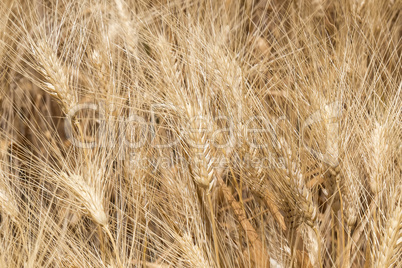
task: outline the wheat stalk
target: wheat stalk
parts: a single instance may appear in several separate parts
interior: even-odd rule
[[[264,248],[261,242],[258,234],[255,229],[248,220],[246,215],[240,204],[234,199],[229,188],[225,184],[222,179],[218,176],[217,181],[223,193],[226,200],[232,208],[235,215],[244,230],[251,245],[253,259],[257,266],[270,267],[269,257],[268,253],[264,252],[263,249]]]

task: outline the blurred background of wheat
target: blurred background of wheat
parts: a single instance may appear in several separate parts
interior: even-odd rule
[[[400,0],[287,1],[271,0],[182,1],[90,0],[3,0],[0,4],[0,267],[344,267],[402,267],[402,212],[401,199],[402,169],[401,96],[402,4]],[[71,135],[79,141],[94,146],[82,149],[68,138],[64,125],[66,118],[71,119]],[[250,165],[246,159],[270,159],[268,165]],[[72,115],[71,110],[84,103],[93,103],[95,108],[81,109]],[[304,128],[305,121],[317,111],[320,119]],[[248,132],[250,126],[271,131]],[[338,104],[337,112],[327,104]],[[129,120],[133,114],[142,120]],[[256,149],[254,143],[267,145]]]

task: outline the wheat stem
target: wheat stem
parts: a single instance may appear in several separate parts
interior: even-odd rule
[[[121,262],[117,246],[111,233],[108,227],[109,226],[102,226],[103,229],[108,236],[112,244],[115,254],[118,265],[118,266],[122,268],[123,266]]]
[[[220,261],[219,252],[218,237],[216,227],[215,217],[214,212],[213,206],[210,193],[207,193],[207,198],[211,213],[211,217],[213,233],[214,246],[215,250],[215,255],[217,263],[217,267],[220,268]]]

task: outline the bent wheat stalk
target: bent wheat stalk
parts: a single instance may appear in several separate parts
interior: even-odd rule
[[[261,242],[257,232],[248,220],[246,215],[240,204],[236,201],[232,195],[230,190],[223,181],[221,177],[217,177],[217,182],[223,193],[226,201],[228,202],[241,225],[244,230],[251,245],[253,259],[258,267],[269,267],[270,263],[270,259],[268,253],[263,252],[263,246]]]

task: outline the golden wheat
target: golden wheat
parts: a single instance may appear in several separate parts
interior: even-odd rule
[[[245,1],[179,0],[82,0],[4,0],[0,5],[0,267],[401,267],[401,209],[402,145],[401,120],[402,2],[397,0],[361,1],[249,0]]]

